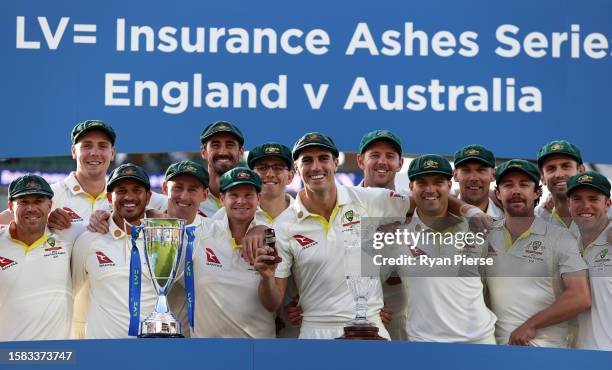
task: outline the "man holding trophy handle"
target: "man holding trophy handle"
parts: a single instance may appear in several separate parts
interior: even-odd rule
[[[256,268],[262,275],[259,291],[261,302],[270,311],[274,311],[282,304],[288,277],[293,274],[300,296],[299,304],[303,310],[303,322],[300,332],[300,338],[329,339],[340,337],[344,332],[344,325],[355,317],[355,303],[347,285],[343,262],[345,250],[344,235],[360,227],[361,218],[391,217],[403,220],[411,207],[410,197],[386,189],[368,188],[349,188],[335,183],[334,175],[338,167],[338,150],[331,138],[320,133],[314,132],[306,134],[295,143],[293,150],[294,167],[304,182],[304,188],[299,192],[293,207],[294,211],[278,222],[277,227],[278,252],[282,259],[279,265],[268,265],[270,249],[264,246],[259,247],[257,253]],[[372,293],[368,301],[368,319],[376,323],[379,329],[379,335],[388,338],[389,336],[380,319],[380,309],[384,306],[380,286]],[[470,217],[473,208],[455,200],[453,205],[458,214],[464,207]]]

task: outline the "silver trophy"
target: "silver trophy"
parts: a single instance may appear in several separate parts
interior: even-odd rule
[[[170,310],[167,298],[168,293],[176,279],[176,275],[181,259],[184,244],[186,240],[185,231],[185,220],[172,218],[156,218],[152,219],[143,219],[141,228],[144,235],[144,241],[146,264],[156,292],[158,297],[155,309],[140,323],[139,338],[183,338],[181,323]]]
[[[362,264],[363,255],[364,251],[362,250],[359,230],[351,230],[345,238],[345,247],[344,266],[346,281],[349,289],[355,301],[356,307],[356,317],[352,320],[348,322],[344,328],[344,334],[340,339],[382,340],[385,340],[377,334],[379,330],[375,323],[367,319],[368,307],[368,300],[372,293],[378,288],[379,278],[366,270]]]

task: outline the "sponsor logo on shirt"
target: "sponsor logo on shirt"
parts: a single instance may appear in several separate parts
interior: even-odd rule
[[[409,248],[412,255],[412,256],[417,257],[423,255],[427,256],[427,254],[421,249],[415,246],[412,246]]]
[[[611,260],[608,248],[603,249],[600,253],[598,253],[593,260],[594,267],[607,267]]]
[[[206,248],[207,264],[207,265],[219,267],[222,267],[222,265],[220,261],[212,249],[213,248]]]
[[[71,222],[74,222],[83,221],[83,218],[76,213],[75,211],[68,207],[63,207],[62,209],[68,213],[71,219]]]
[[[14,261],[8,258],[7,258],[0,256],[0,267],[3,271],[17,264],[18,263]]]
[[[390,191],[389,194],[390,198],[406,199],[405,198],[405,196],[401,194],[394,191]]]
[[[100,267],[115,266],[115,263],[101,251],[96,251],[96,256],[98,260],[99,264]]]
[[[305,249],[309,248],[318,244],[319,243],[305,236],[298,234],[292,236],[300,245],[302,247]]]

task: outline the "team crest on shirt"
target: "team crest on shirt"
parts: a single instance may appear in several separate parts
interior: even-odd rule
[[[206,252],[207,262],[206,264],[210,266],[221,267],[222,267],[222,265],[212,248],[205,248]]]
[[[545,251],[545,247],[540,240],[536,240],[529,243],[525,248],[521,257],[526,258],[532,263],[544,261],[543,255]]]
[[[18,263],[8,258],[0,256],[0,267],[2,271],[3,271],[9,268],[18,264]]]
[[[346,229],[351,230],[353,229],[353,225],[359,224],[360,222],[360,218],[358,213],[353,210],[349,210],[344,213],[342,220],[343,231]]]
[[[611,258],[608,248],[605,248],[595,256],[592,262],[592,266],[590,267],[597,269],[602,269],[608,267],[612,267]]]
[[[43,251],[44,251],[43,257],[48,257],[57,258],[62,255],[66,255],[66,252],[62,245],[58,245],[56,239],[53,237],[49,237],[46,242],[46,246]]]
[[[319,244],[319,243],[305,236],[298,234],[296,234],[292,236],[298,243],[304,249],[306,249]]]
[[[101,251],[96,251],[95,253],[99,263],[99,267],[102,267],[115,266],[115,263],[107,256]]]
[[[68,207],[63,207],[62,209],[68,213],[71,219],[71,222],[74,222],[83,221],[83,218],[76,213],[75,211]]]

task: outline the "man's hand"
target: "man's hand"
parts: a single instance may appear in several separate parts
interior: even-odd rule
[[[274,252],[274,249],[266,245],[261,246],[263,247],[257,248],[256,253],[256,258],[254,264],[255,269],[257,270],[264,279],[274,278],[274,273],[276,269],[277,263],[275,263],[276,257],[270,254]]]
[[[542,207],[548,211],[548,212],[552,212],[554,208],[554,200],[552,196],[552,194],[549,194],[546,199],[542,204]]]
[[[299,295],[296,295],[283,309],[286,316],[290,323],[295,326],[300,326],[302,323],[302,316],[303,310],[298,304],[299,299]]]
[[[525,346],[529,346],[532,339],[536,336],[536,332],[535,328],[526,322],[513,331],[510,336],[508,344],[510,345]]]
[[[89,223],[86,229],[91,232],[95,232],[105,234],[109,232],[109,224],[110,212],[102,210],[97,210],[92,213]]]
[[[257,255],[257,249],[265,246],[264,241],[264,232],[269,228],[264,225],[255,226],[248,230],[242,242],[241,255],[243,259],[251,265],[254,265]]]
[[[475,212],[470,210],[470,212],[466,213],[465,216],[468,220],[470,230],[476,233],[481,232],[487,234],[494,226],[494,219],[483,212]]]
[[[384,305],[380,312],[380,316],[382,321],[385,326],[387,326],[391,323],[393,315],[393,311],[389,308],[385,306]]]
[[[48,219],[47,226],[51,229],[62,230],[70,228],[71,224],[71,217],[65,209],[57,208],[50,212]]]

